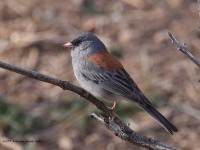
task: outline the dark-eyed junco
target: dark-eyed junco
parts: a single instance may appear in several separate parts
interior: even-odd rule
[[[145,96],[141,91],[133,80],[125,70],[120,62],[113,56],[108,52],[105,46],[94,34],[87,32],[83,32],[77,35],[76,35],[74,39],[70,42],[65,44],[64,46],[71,49],[72,63],[74,72],[76,77],[82,88],[83,88],[96,97],[101,100],[111,101],[115,104],[116,100],[119,100],[119,97],[124,97],[127,101],[136,103],[153,117],[169,132],[173,135],[173,132],[177,132],[177,128],[172,124],[160,113],[154,108],[152,104]]]

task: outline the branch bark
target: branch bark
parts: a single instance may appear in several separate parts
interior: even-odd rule
[[[108,129],[110,130],[117,136],[123,140],[127,141],[136,145],[142,147],[152,150],[178,150],[175,148],[165,144],[158,140],[152,139],[154,138],[147,137],[134,131],[131,129],[123,122],[118,118],[116,118],[113,120],[112,120],[105,118],[98,114],[94,113],[93,112],[90,116],[98,121],[102,124]]]
[[[130,127],[120,119],[115,112],[106,107],[106,105],[83,89],[75,85],[74,85],[67,81],[60,80],[56,78],[51,77],[47,75],[42,74],[38,72],[22,68],[0,61],[0,68],[1,68],[27,76],[34,79],[49,83],[57,86],[63,89],[64,90],[68,90],[73,92],[79,95],[95,105],[96,107],[102,111],[108,116],[114,119],[110,120],[94,113],[90,115],[97,120],[106,127],[110,130],[117,136],[123,140],[127,141],[136,145],[152,150],[176,150],[176,148],[170,146],[165,144],[158,140],[151,138],[147,137],[136,132],[129,128]]]
[[[168,34],[169,38],[173,41],[171,42],[174,43],[178,50],[180,50],[182,52],[188,57],[199,67],[200,67],[200,62],[187,48],[186,44],[182,42],[178,41],[172,33],[168,32]]]

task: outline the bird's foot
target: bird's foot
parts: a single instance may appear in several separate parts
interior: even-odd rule
[[[112,107],[109,107],[109,108],[111,112],[111,116],[109,117],[109,121],[113,121],[115,117],[114,113],[114,109],[116,106],[116,102],[114,102]]]

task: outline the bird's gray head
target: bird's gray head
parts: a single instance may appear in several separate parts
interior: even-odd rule
[[[65,44],[64,46],[68,48],[71,48],[71,53],[72,57],[77,57],[79,58],[93,54],[103,51],[107,50],[106,49],[105,45],[93,34],[89,32],[82,32],[75,36],[73,40],[70,42]]]

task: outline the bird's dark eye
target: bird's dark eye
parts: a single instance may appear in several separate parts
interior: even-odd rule
[[[80,45],[82,42],[81,40],[75,40],[74,42],[73,40],[73,45],[76,46]]]

